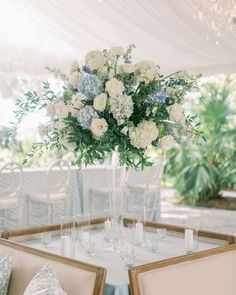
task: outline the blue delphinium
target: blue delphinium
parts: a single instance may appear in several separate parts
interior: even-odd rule
[[[103,84],[101,80],[96,76],[91,74],[88,74],[83,77],[83,78],[79,80],[77,87],[78,92],[79,92],[85,95],[87,99],[92,99],[102,92],[103,90]]]
[[[150,95],[150,98],[158,102],[163,103],[165,102],[165,97],[163,92],[162,91],[160,92],[155,92]]]
[[[86,74],[91,74],[91,70],[87,65],[83,65],[82,68],[83,72],[88,73]]]
[[[92,106],[87,105],[81,109],[78,113],[77,118],[81,126],[85,129],[90,129],[91,123],[94,118],[98,118],[98,114],[97,113]]]

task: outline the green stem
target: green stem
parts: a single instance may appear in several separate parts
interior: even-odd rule
[[[178,71],[176,72],[175,72],[169,75],[165,76],[158,80],[160,81],[164,80],[173,76],[181,72],[182,71]]]

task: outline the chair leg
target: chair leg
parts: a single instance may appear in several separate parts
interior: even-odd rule
[[[32,219],[31,205],[31,201],[29,199],[28,208],[28,225],[30,225],[31,227],[32,223],[31,225]]]
[[[20,218],[21,220],[20,215],[21,215],[20,212],[20,208],[18,205],[16,208],[16,224],[17,222],[16,227],[19,227],[20,223]]]

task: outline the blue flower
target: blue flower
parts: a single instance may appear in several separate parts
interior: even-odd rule
[[[83,77],[83,78],[79,80],[77,87],[78,92],[79,92],[85,95],[87,99],[92,99],[94,98],[103,91],[103,84],[101,80],[96,76],[91,74],[88,74]]]
[[[162,103],[166,102],[165,101],[164,93],[162,91],[160,92],[155,92],[150,95],[150,98],[158,102]]]
[[[94,118],[98,118],[98,115],[92,106],[87,105],[81,109],[78,113],[77,118],[81,126],[85,129],[90,129],[91,123]]]
[[[88,74],[91,74],[91,70],[87,65],[83,65],[82,68],[83,71]]]

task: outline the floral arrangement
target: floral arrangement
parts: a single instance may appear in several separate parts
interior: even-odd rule
[[[184,115],[181,105],[187,92],[196,86],[197,77],[188,75],[180,71],[167,76],[161,75],[159,67],[151,61],[143,61],[133,64],[130,56],[135,45],[131,45],[126,49],[120,46],[105,50],[97,50],[89,52],[86,56],[84,66],[79,66],[78,62],[73,63],[69,75],[64,74],[57,70],[48,68],[61,83],[62,87],[58,93],[54,92],[48,82],[43,82],[43,91],[40,95],[35,92],[26,92],[23,98],[17,100],[17,108],[16,115],[18,124],[27,113],[45,108],[48,119],[47,124],[39,126],[39,132],[42,138],[42,142],[33,145],[33,152],[41,151],[43,146],[52,149],[67,149],[73,151],[76,155],[76,162],[79,166],[83,164],[88,165],[98,161],[101,162],[105,159],[107,154],[116,149],[119,151],[121,164],[134,167],[144,167],[152,164],[146,153],[147,148],[151,145],[166,150],[170,149],[181,135],[194,136],[197,132],[193,124],[193,118]]]

